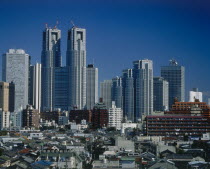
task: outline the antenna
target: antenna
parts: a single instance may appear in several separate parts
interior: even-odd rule
[[[48,28],[48,23],[45,23],[45,27]]]
[[[57,27],[59,23],[58,19],[56,22],[56,26],[55,24],[54,28],[58,28]]]
[[[71,24],[72,24],[74,28],[75,26],[75,25],[73,21],[71,19]]]

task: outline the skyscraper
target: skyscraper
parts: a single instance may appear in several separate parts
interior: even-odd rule
[[[21,108],[21,107],[25,108],[28,103],[28,92],[29,66],[29,55],[25,53],[25,51],[21,49],[9,49],[9,51],[5,54],[3,54],[2,63],[2,77],[3,81],[8,82],[14,82],[15,86],[15,110],[17,110]]]
[[[68,100],[69,96],[69,69],[66,67],[57,67],[55,68],[54,69],[55,76],[54,87],[54,91],[53,104],[53,108],[56,109],[67,110],[65,111],[69,110]]]
[[[134,94],[135,102],[134,101],[135,108],[135,119],[136,121],[141,118],[142,115],[150,115],[153,111],[153,64],[151,60],[139,60],[133,62],[134,66],[133,72],[134,70],[134,74],[135,84],[134,82],[135,90]]]
[[[56,28],[51,28],[53,29],[47,27],[44,31],[43,34],[42,54],[41,58],[42,68],[42,110],[52,110],[53,108],[54,85],[54,68],[57,67],[61,67],[61,56],[60,45],[61,31],[55,27]]]
[[[134,85],[133,70],[131,69],[126,69],[124,70],[123,71],[123,76],[122,80],[123,84],[122,82],[123,88],[123,109],[124,115],[127,119],[128,120],[132,121],[133,123],[134,121]]]
[[[87,76],[87,88],[86,86],[87,90],[86,103],[86,108],[89,110],[93,109],[94,105],[98,102],[98,68],[95,68],[93,64],[89,64],[87,67],[86,71],[87,75],[86,78]]]
[[[153,91],[153,97],[154,111],[161,111],[168,110],[169,106],[169,84],[166,80],[165,81],[163,77],[154,77],[153,80],[153,85],[154,83],[153,89],[154,93]]]
[[[71,108],[76,107],[79,109],[81,109],[85,108],[86,104],[86,30],[81,28],[78,28],[74,26],[68,32],[67,46],[66,61],[67,66],[69,69],[69,96],[70,96],[69,100],[69,104]]]
[[[6,112],[8,111],[12,112],[14,111],[14,107],[15,91],[15,86],[13,82],[11,83],[4,82],[0,82],[0,109],[3,109],[1,110]]]
[[[123,108],[123,93],[122,82],[122,78],[117,76],[118,77],[113,78],[112,81],[112,101],[115,101],[115,104],[117,108]]]
[[[36,63],[34,66],[30,66],[30,74],[29,91],[29,104],[33,106],[35,108],[33,109],[39,110],[40,113],[41,103],[41,64]]]
[[[161,77],[162,77],[169,82],[169,110],[174,102],[174,99],[177,98],[178,100],[183,102],[185,99],[185,69],[183,66],[179,66],[177,62],[174,60],[170,60],[170,65],[168,66],[162,66],[161,69]]]
[[[112,104],[112,80],[104,80],[104,81],[100,83],[100,98],[102,98],[103,102],[106,106],[107,109],[111,108]]]

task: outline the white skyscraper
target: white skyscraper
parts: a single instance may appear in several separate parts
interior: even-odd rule
[[[9,49],[9,51],[5,54],[3,54],[2,63],[2,77],[3,81],[8,82],[10,82],[9,83],[13,81],[15,85],[15,111],[22,107],[25,108],[28,103],[28,87],[29,67],[29,55],[25,53],[25,51],[21,49]]]
[[[202,92],[200,92],[199,93],[198,88],[193,88],[193,90],[189,92],[189,102],[193,102],[196,100],[194,99],[198,99],[201,103],[203,100]]]
[[[101,82],[100,85],[100,95],[103,100],[103,101],[105,104],[107,108],[108,109],[112,107],[112,80],[104,80],[104,82]]]
[[[87,89],[86,93],[87,91],[86,104],[86,108],[89,110],[93,109],[94,105],[98,102],[98,68],[95,68],[93,64],[89,64],[87,67],[86,72],[87,70]]]
[[[86,104],[86,30],[81,28],[78,28],[74,26],[68,32],[67,46],[66,63],[68,68],[69,66],[69,77],[69,104],[71,110],[74,107],[78,107],[76,108],[81,109],[85,108]]]
[[[29,84],[30,89],[29,91],[30,97],[29,102],[30,102],[29,104],[33,106],[35,110],[36,109],[40,111],[41,105],[41,64],[36,63],[34,66],[30,66],[30,86]]]
[[[139,60],[133,62],[134,66],[133,72],[134,70],[134,74],[135,84],[134,82],[135,90],[134,94],[135,100],[135,116],[136,122],[140,117],[141,119],[141,115],[150,115],[153,111],[153,64],[152,60]]]
[[[112,106],[113,107],[109,108],[109,121],[108,126],[110,127],[114,127],[118,130],[122,129],[121,128],[121,126],[123,115],[123,113],[121,108],[117,108],[114,101],[112,102]]]

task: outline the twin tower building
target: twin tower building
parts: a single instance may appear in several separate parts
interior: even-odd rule
[[[28,104],[33,105],[34,108],[40,111],[52,111],[58,109],[64,110],[81,109],[92,109],[95,103],[98,102],[98,69],[91,64],[86,67],[86,30],[75,26],[68,30],[66,60],[66,66],[62,66],[61,47],[61,31],[57,28],[46,28],[43,33],[41,60],[41,64],[36,63],[33,67],[30,64],[31,57],[21,49],[10,49],[7,53],[3,54],[2,61],[2,80],[9,83],[13,82],[15,86],[14,109],[15,112],[25,109]]]
[[[98,69],[93,67],[93,65],[89,65],[86,68],[86,31],[87,30],[73,26],[68,32],[67,43],[66,62],[66,66],[62,68],[61,45],[61,31],[55,27],[54,29],[48,28],[43,32],[43,47],[41,59],[42,67],[42,91],[41,89],[42,97],[42,111],[51,111],[57,108],[61,108],[63,110],[82,109],[86,108],[91,109],[98,100]],[[89,104],[87,102],[87,77],[90,88],[88,96],[91,96],[88,98]]]

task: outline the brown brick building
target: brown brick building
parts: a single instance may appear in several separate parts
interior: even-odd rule
[[[104,104],[101,99],[100,102],[95,105],[92,112],[92,124],[93,128],[98,128],[107,127],[109,118],[108,113],[108,111],[105,104]]]
[[[78,124],[82,123],[81,122],[81,120],[87,120],[85,121],[90,123],[91,121],[92,116],[92,112],[89,110],[71,110],[69,114],[69,121],[72,122],[74,121],[75,122]]]
[[[23,110],[22,117],[22,127],[32,127],[39,128],[39,123],[40,117],[39,110],[34,109],[31,105],[27,105],[26,109]]]
[[[40,113],[40,118],[45,121],[47,120],[48,121],[55,121],[56,124],[58,124],[59,120],[59,116],[63,113],[61,111],[57,110],[55,111],[45,111]]]
[[[146,122],[146,131],[147,135],[154,136],[163,136],[167,135],[174,136],[181,136],[185,135],[192,136],[199,136],[203,134],[203,133],[210,132],[210,107],[204,102],[199,102],[199,100],[195,100],[195,102],[181,102],[175,101],[175,102],[170,111],[166,111],[165,110],[164,115],[157,115],[159,116],[154,115],[146,116],[145,120]]]

